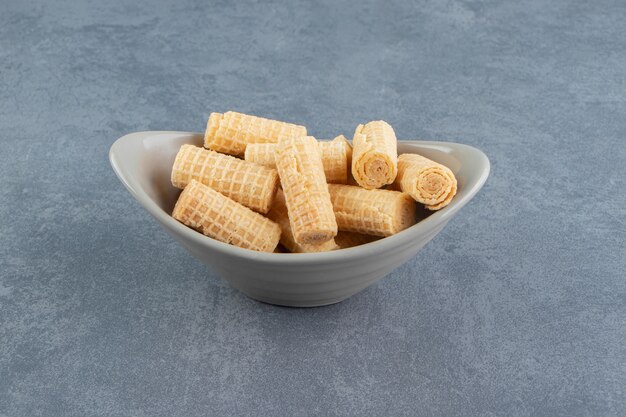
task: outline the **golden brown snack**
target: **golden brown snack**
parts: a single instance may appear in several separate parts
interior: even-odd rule
[[[328,183],[347,184],[349,169],[348,158],[351,153],[348,141],[341,135],[330,141],[321,141],[319,143],[326,179]]]
[[[346,149],[346,160],[348,169],[348,173],[350,176],[351,171],[352,161],[353,147],[344,135],[339,135],[333,139],[332,142],[339,142],[343,143]]]
[[[320,148],[326,181],[329,183],[339,183],[346,184],[350,168],[349,161],[351,154],[351,147],[343,135],[341,135],[331,141],[319,141],[318,144]],[[268,143],[256,143],[247,145],[245,152],[245,160],[251,162],[273,168],[277,165],[275,164],[276,156],[276,144]]]
[[[274,203],[271,210],[267,215],[268,218],[281,226],[281,235],[280,242],[290,253],[309,253],[329,251],[339,249],[333,238],[319,245],[314,245],[300,244],[295,241],[291,227],[284,195],[282,190],[278,190]]]
[[[428,210],[438,210],[448,205],[457,192],[457,181],[452,171],[447,167],[443,165],[417,154],[401,154],[398,159],[398,174],[394,183],[394,186],[407,193],[417,201],[425,205]]]
[[[276,170],[244,161],[228,155],[186,144],[181,147],[177,155],[172,169],[171,178],[172,184],[178,188],[185,188],[190,181],[194,179],[214,189],[228,197],[254,210],[264,214],[268,212],[271,207],[278,184],[278,174]]]
[[[318,245],[332,239],[337,233],[337,226],[331,203],[318,144],[314,137],[309,136],[301,138],[294,137],[281,139],[277,147],[276,167],[278,171],[288,210],[291,228],[296,242],[300,244],[311,244]]]
[[[273,252],[278,244],[281,232],[279,225],[257,213],[223,195],[209,187],[195,180],[191,180],[182,192],[174,208],[172,215],[178,221],[214,239],[240,247],[263,252]]]
[[[376,189],[393,182],[397,174],[397,142],[395,134],[392,127],[387,123],[383,121],[373,121],[364,125],[360,125],[356,128],[352,144],[353,148],[352,163],[351,171],[354,178],[359,185],[366,189]]]
[[[276,161],[276,143],[252,143],[247,145],[245,151],[244,155],[244,159],[249,162],[265,166],[272,168],[276,167],[275,161]]]
[[[244,154],[247,144],[252,143],[277,143],[281,138],[294,136],[299,137],[306,136],[307,132],[303,126],[230,111],[223,114],[219,113],[211,113],[207,123],[204,140],[204,147],[220,152],[240,156]]]
[[[328,186],[337,223],[339,230],[379,236],[390,236],[411,226],[416,223],[416,202],[407,194],[397,191],[374,189],[376,190],[367,190],[357,186],[330,184]]]

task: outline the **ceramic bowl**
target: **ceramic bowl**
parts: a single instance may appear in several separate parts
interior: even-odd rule
[[[415,225],[395,235],[362,246],[323,253],[301,254],[262,253],[236,247],[207,237],[174,220],[170,215],[180,191],[170,184],[170,171],[176,154],[181,145],[187,143],[202,146],[202,134],[186,132],[150,131],[129,134],[118,139],[110,149],[110,162],[118,177],[132,195],[157,221],[165,230],[194,256],[222,277],[231,285],[253,299],[277,305],[307,307],[332,304],[350,297],[384,277],[411,258],[445,227],[448,222],[476,195],[488,177],[490,166],[488,159],[480,150],[461,144],[446,142],[412,141],[398,141],[398,153],[418,153],[447,166],[455,173],[458,181],[458,193],[449,205],[440,211],[426,214],[426,210],[421,214],[424,218]]]

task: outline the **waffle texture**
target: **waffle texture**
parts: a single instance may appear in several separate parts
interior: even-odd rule
[[[409,195],[398,191],[384,190],[367,190],[357,186],[330,184],[328,186],[337,223],[339,230],[379,236],[390,236],[411,226],[416,223],[416,203]]]
[[[341,136],[331,141],[319,141],[318,143],[321,153],[325,176],[328,183],[337,183],[346,184],[348,179],[349,169],[349,156],[351,156],[351,148],[345,137]],[[276,165],[276,144],[268,143],[256,143],[247,145],[245,152],[245,160],[254,163],[274,168]]]
[[[348,163],[348,148],[347,143],[336,138],[331,141],[325,141],[319,142],[320,151],[324,167],[324,171],[327,183],[347,184],[349,166]]]
[[[457,191],[457,181],[452,171],[447,167],[443,165],[417,154],[401,154],[398,159],[398,175],[395,180],[394,187],[398,188],[412,197],[417,201],[425,205],[428,210],[438,210],[448,205],[455,195]]]
[[[257,213],[223,195],[209,187],[193,179],[182,192],[174,208],[172,215],[178,221],[214,239],[243,248],[265,252],[273,252],[278,244],[281,233],[279,225]]]
[[[282,190],[278,190],[274,203],[271,210],[267,215],[268,218],[278,224],[281,228],[281,233],[280,242],[290,253],[309,253],[329,251],[339,249],[334,239],[329,240],[321,244],[317,245],[300,244],[295,241],[291,227],[284,195]]]
[[[173,185],[178,188],[184,189],[191,180],[196,180],[212,188],[243,205],[264,214],[271,208],[278,185],[278,175],[276,170],[244,161],[231,156],[191,145],[185,144],[180,149],[176,157],[171,174],[171,180]]]
[[[331,203],[318,144],[314,137],[308,136],[300,138],[293,137],[281,139],[277,147],[276,167],[278,171],[288,210],[291,228],[296,242],[300,244],[321,244],[333,238],[337,233],[337,225]]]
[[[337,235],[334,240],[339,248],[343,249],[357,246],[372,242],[380,239],[382,237],[369,235],[353,232],[339,231]]]
[[[343,143],[346,149],[346,159],[348,170],[348,175],[350,175],[352,159],[353,149],[352,145],[350,143],[347,138],[343,135],[339,135],[332,140],[332,142],[339,142]]]
[[[240,156],[244,154],[247,144],[254,143],[277,143],[281,138],[294,136],[299,137],[306,136],[307,132],[303,126],[230,111],[223,114],[219,113],[211,113],[207,123],[204,140],[204,147],[220,152]]]
[[[374,189],[393,182],[397,174],[397,140],[393,128],[387,123],[383,121],[373,121],[363,125],[359,125],[355,131],[353,141],[353,150],[351,170],[353,177],[360,186],[366,189]]]
[[[244,154],[244,159],[249,162],[254,163],[272,168],[275,168],[276,164],[276,143],[252,143],[247,145]]]

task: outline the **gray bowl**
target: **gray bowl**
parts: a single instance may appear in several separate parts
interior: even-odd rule
[[[262,253],[236,247],[207,237],[174,220],[170,215],[180,191],[170,184],[170,172],[176,153],[182,144],[189,143],[201,146],[203,135],[187,132],[149,131],[129,134],[118,139],[110,149],[110,162],[117,176],[133,196],[158,222],[165,230],[194,256],[207,265],[233,286],[250,297],[268,303],[287,306],[308,307],[332,304],[343,300],[376,282],[411,258],[435,236],[459,210],[473,198],[487,179],[490,167],[487,157],[479,150],[466,145],[446,142],[398,141],[398,153],[418,153],[450,167],[458,179],[458,192],[450,205],[435,213],[422,213],[423,221],[393,236],[358,247],[323,253],[297,254]]]

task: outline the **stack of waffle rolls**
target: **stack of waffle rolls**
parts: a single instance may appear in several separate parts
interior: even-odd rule
[[[278,175],[276,170],[250,163],[234,157],[191,145],[183,145],[177,154],[171,174],[171,182],[175,187],[183,189],[194,179],[212,188],[249,208],[264,214],[270,211],[278,184]]]
[[[323,252],[359,246],[400,232],[417,222],[417,201],[432,211],[448,205],[456,193],[457,182],[450,168],[416,154],[397,155],[397,141],[392,127],[384,121],[375,121],[357,126],[352,145],[342,134],[331,141],[319,141],[308,135],[306,127],[230,111],[225,113],[211,113],[204,137],[204,148],[186,144],[180,148],[172,167],[171,183],[182,191],[172,214],[178,221],[216,240],[255,251],[305,253]],[[390,184],[394,189],[381,189]]]

